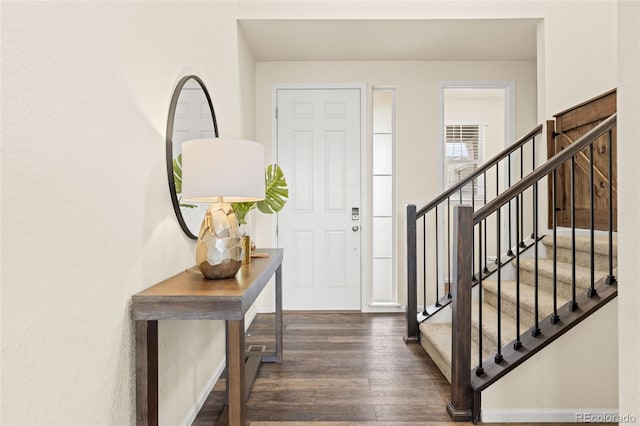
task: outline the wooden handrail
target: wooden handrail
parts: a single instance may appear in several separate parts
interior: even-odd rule
[[[542,123],[515,142],[504,149],[489,160],[484,163],[472,174],[445,191],[426,205],[416,212],[419,219],[453,194],[458,191],[504,158],[512,153],[525,143],[542,132]]]
[[[473,218],[474,225],[485,219],[498,209],[523,192],[535,183],[551,173],[556,169],[588,146],[615,126],[617,122],[617,114],[613,114],[580,138],[563,150],[555,155],[544,164],[533,171],[528,175],[506,190],[474,213]]]

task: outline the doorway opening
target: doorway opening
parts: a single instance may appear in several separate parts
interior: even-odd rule
[[[453,81],[440,83],[441,124],[440,129],[440,183],[443,191],[470,176],[486,161],[493,157],[514,141],[515,115],[515,83],[511,81]],[[473,185],[468,185],[459,195],[460,203],[472,205],[478,208],[495,197],[500,190],[508,185],[508,181],[513,181],[516,172],[515,167],[510,171],[511,177],[505,176],[503,171],[492,168],[478,178]],[[444,235],[442,229],[449,229],[448,225],[439,230],[439,251],[450,252],[451,239]],[[443,275],[437,278],[442,290],[451,280],[448,274],[449,269],[442,264],[438,266]],[[440,214],[452,223],[452,211],[441,210]],[[493,184],[487,186],[487,182],[499,182],[498,188]],[[444,255],[439,261],[443,262]]]

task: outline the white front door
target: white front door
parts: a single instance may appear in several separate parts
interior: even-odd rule
[[[287,179],[289,190],[289,201],[278,217],[278,246],[285,249],[284,274],[284,310],[357,310],[361,309],[360,204],[361,89],[277,89],[277,157]]]

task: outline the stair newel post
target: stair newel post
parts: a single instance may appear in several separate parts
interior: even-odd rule
[[[406,208],[407,221],[406,225],[407,229],[407,300],[406,313],[407,333],[404,339],[406,343],[418,341],[419,326],[417,320],[417,249],[416,226],[417,222],[416,209],[416,205],[408,204]]]
[[[609,227],[608,232],[609,242],[609,272],[606,281],[607,284],[612,285],[616,283],[616,278],[613,274],[613,227],[614,229],[613,220],[613,191],[612,187],[613,175],[613,163],[612,140],[613,139],[612,130],[609,130],[608,135],[608,185],[609,217]]]
[[[451,399],[447,405],[447,412],[454,421],[468,421],[472,419],[473,409],[473,392],[471,386],[471,315],[472,267],[473,245],[471,237],[473,233],[473,209],[469,206],[454,206],[454,264],[452,314],[452,353],[451,376]]]

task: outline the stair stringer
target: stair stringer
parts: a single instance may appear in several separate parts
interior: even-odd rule
[[[556,340],[481,392],[481,417],[483,422],[586,422],[589,415],[592,421],[599,419],[614,423],[616,418],[596,417],[617,415],[618,397],[618,338],[617,334],[618,308],[617,298],[614,298]]]

